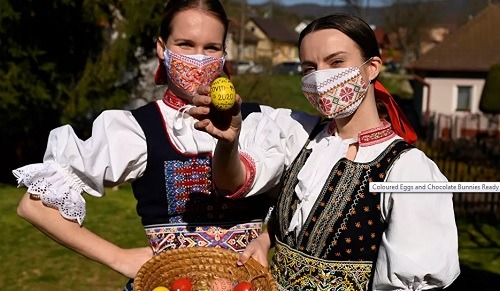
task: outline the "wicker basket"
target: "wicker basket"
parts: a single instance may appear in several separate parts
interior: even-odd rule
[[[243,266],[237,266],[238,253],[229,250],[218,248],[190,247],[164,251],[152,258],[141,267],[134,280],[134,291],[150,291],[159,286],[169,287],[174,280],[181,278],[188,278],[193,282],[193,291],[204,290],[211,290],[210,286],[213,281],[217,279],[227,279],[233,282],[240,282],[245,281],[250,282],[260,291],[277,291],[277,285],[274,279],[268,270],[252,258]]]

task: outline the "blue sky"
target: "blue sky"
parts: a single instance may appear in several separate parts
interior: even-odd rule
[[[301,3],[312,3],[322,5],[331,5],[332,3],[336,5],[343,5],[344,1],[340,0],[281,0],[282,5],[289,5]],[[363,0],[364,4],[368,4],[369,1],[370,6],[374,7],[375,6],[380,6],[385,4],[388,2],[385,0]],[[270,1],[268,0],[247,0],[248,3],[253,4],[260,4]]]

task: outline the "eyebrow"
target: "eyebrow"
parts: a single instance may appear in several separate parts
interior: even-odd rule
[[[335,52],[327,56],[322,60],[325,62],[327,62],[333,58],[334,58],[340,55],[347,54],[347,52],[343,51],[337,51],[339,52]],[[310,61],[305,61],[301,63],[301,66],[311,65],[315,65],[315,63]]]
[[[181,43],[183,42],[194,43],[194,41],[189,39],[179,38],[173,40],[174,43]],[[208,43],[204,45],[206,46],[221,46],[222,48],[222,43],[212,42],[214,43]]]
[[[347,52],[343,51],[337,51],[339,52],[335,52],[329,55],[323,59],[325,63],[326,62],[327,62],[333,58],[343,54],[347,54]]]

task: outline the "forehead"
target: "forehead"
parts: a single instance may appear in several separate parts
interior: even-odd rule
[[[193,8],[177,13],[173,18],[171,24],[171,35],[169,36],[172,40],[179,39],[188,39],[193,41],[215,43],[222,43],[224,36],[224,27],[222,22],[216,17],[208,12]]]
[[[302,60],[311,58],[311,56],[320,57],[324,57],[336,52],[342,51],[352,55],[361,55],[361,52],[356,42],[343,33],[336,29],[323,29],[321,30],[313,31],[305,36],[302,40],[300,47],[300,54]]]

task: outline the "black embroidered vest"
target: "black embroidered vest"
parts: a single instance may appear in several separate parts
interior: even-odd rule
[[[304,148],[285,175],[282,188],[275,211],[276,252],[271,265],[274,274],[281,288],[288,290],[367,290],[383,232],[386,226],[382,219],[379,193],[369,192],[369,182],[384,182],[387,171],[400,154],[413,147],[403,140],[396,140],[374,160],[366,163],[357,163],[344,158],[338,161],[331,171],[325,184],[299,234],[288,232],[289,224],[299,202],[294,190],[298,182],[297,176],[312,151]]]
[[[165,123],[155,101],[140,108],[131,111],[133,115],[140,125],[146,136],[148,157],[146,169],[143,176],[132,183],[134,195],[137,200],[137,213],[141,216],[143,225],[152,225],[174,223],[200,224],[205,225],[248,221],[264,218],[272,201],[269,196],[265,195],[239,199],[229,199],[217,194],[214,190],[212,180],[211,153],[192,155],[179,153],[169,141]],[[242,113],[244,117],[253,112],[260,111],[259,105],[252,103],[244,103],[242,107]]]

